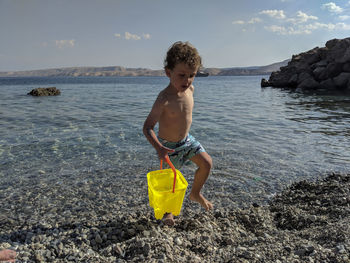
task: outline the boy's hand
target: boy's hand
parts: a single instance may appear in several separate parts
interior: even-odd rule
[[[165,158],[169,155],[167,154],[172,153],[176,151],[174,150],[163,146],[161,147],[160,147],[158,151],[157,151],[159,159],[163,161],[165,161]]]

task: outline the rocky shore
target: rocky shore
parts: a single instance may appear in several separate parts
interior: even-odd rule
[[[32,189],[25,192],[13,192],[15,183],[0,186],[0,248],[11,248],[17,250],[17,262],[248,262],[295,262],[350,262],[350,175],[333,174],[317,181],[304,181],[296,182],[277,195],[266,205],[252,204],[247,208],[217,207],[211,212],[204,212],[195,204],[185,201],[182,214],[177,220],[176,227],[169,227],[154,219],[152,211],[148,206],[147,195],[140,194],[140,188],[145,184],[141,181],[133,183],[134,192],[122,187],[128,179],[120,182],[119,188],[124,198],[115,198],[115,186],[107,181],[92,183],[88,181],[82,181],[70,188],[59,182],[55,184],[43,181],[37,184],[30,179],[20,183]]]
[[[343,39],[333,39],[326,42],[325,47],[316,47],[313,49],[293,56],[287,66],[281,67],[279,71],[272,72],[268,80],[262,78],[261,85],[263,87],[268,87],[268,86],[291,89],[300,92],[308,93],[313,92],[331,94],[336,94],[341,93],[350,94],[350,38]]]

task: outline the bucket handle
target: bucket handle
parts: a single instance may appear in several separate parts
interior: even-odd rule
[[[173,188],[172,192],[174,193],[175,192],[176,176],[176,170],[174,166],[170,160],[169,156],[167,156],[166,155],[165,160],[167,163],[171,168],[174,174]],[[160,163],[160,169],[162,169],[163,161],[161,158]]]

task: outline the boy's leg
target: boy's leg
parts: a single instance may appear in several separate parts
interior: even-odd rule
[[[175,223],[174,217],[172,213],[166,213],[165,215],[164,213],[163,220],[162,218],[164,224],[168,225],[169,226],[173,226]]]
[[[210,171],[212,167],[212,160],[208,153],[206,152],[200,152],[190,159],[193,162],[198,166],[198,169],[196,170],[194,179],[191,192],[189,198],[193,201],[195,201],[199,203],[207,210],[209,210],[213,208],[213,204],[205,198],[204,197],[200,192],[209,175]]]

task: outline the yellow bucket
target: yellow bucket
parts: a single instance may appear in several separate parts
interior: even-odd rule
[[[170,165],[171,169],[166,169],[162,170],[152,171],[147,174],[148,188],[149,202],[150,206],[154,209],[155,219],[161,219],[165,213],[171,213],[176,216],[180,214],[181,209],[186,190],[188,184],[180,171],[174,168],[169,158],[166,158],[167,163]],[[162,161],[161,163],[161,170],[162,168]]]

